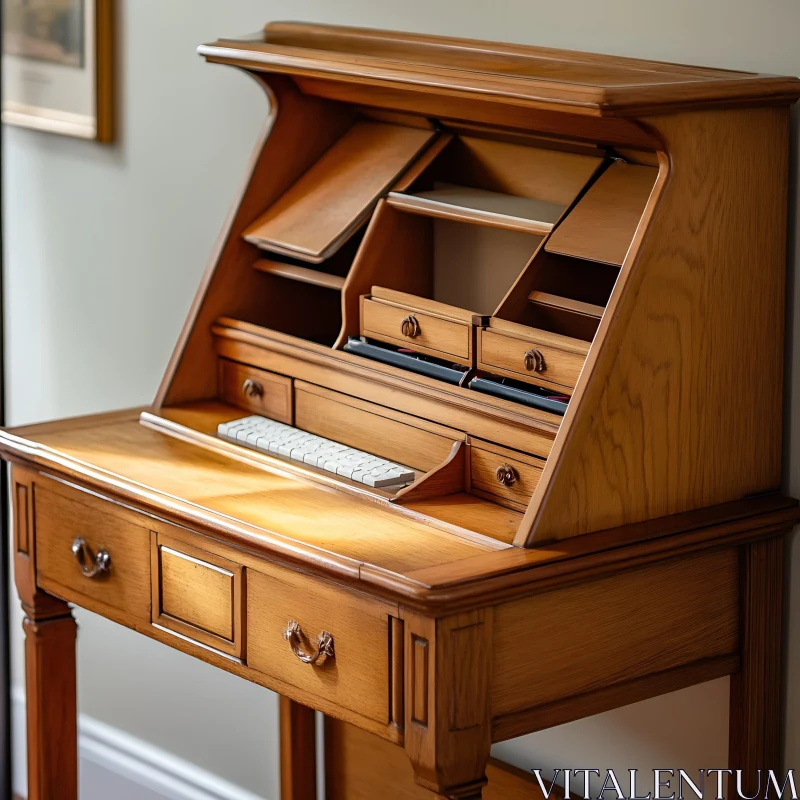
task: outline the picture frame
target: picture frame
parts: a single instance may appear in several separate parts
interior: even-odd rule
[[[114,0],[3,0],[3,90],[2,123],[107,143],[114,140],[113,64],[114,46]]]

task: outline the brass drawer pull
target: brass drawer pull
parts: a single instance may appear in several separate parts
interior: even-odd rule
[[[524,365],[526,370],[541,373],[547,369],[546,361],[542,353],[537,349],[533,349],[526,352],[524,356]]]
[[[264,392],[262,384],[252,379],[248,378],[244,382],[242,386],[242,391],[243,395],[249,398],[259,398],[263,397]]]
[[[414,315],[410,314],[401,321],[401,332],[404,337],[415,339],[420,333],[420,326],[418,321]]]
[[[322,631],[318,636],[316,652],[311,653],[307,652],[304,648],[302,642],[303,636],[300,624],[291,619],[283,636],[290,644],[292,650],[299,660],[305,663],[313,665],[323,656],[330,658],[335,658],[333,637],[328,631]]]
[[[72,548],[72,552],[83,575],[89,578],[93,578],[98,577],[109,572],[111,567],[111,559],[109,554],[105,549],[101,549],[93,556],[91,550],[83,538],[78,537],[73,541]]]
[[[512,486],[518,479],[518,475],[515,469],[511,465],[503,464],[496,469],[496,479],[501,484],[508,487]]]

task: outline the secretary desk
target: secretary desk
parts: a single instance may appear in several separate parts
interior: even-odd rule
[[[284,800],[314,797],[310,713],[373,735],[408,757],[418,789],[452,800],[482,797],[490,744],[730,674],[730,766],[744,770],[748,787],[758,768],[779,768],[781,589],[784,537],[800,517],[795,501],[780,495],[789,111],[800,94],[798,79],[459,39],[296,23],[272,23],[251,39],[218,41],[198,48],[207,61],[237,67],[262,87],[270,114],[152,407],[6,430],[0,448],[10,463],[16,585],[25,611],[29,800],[76,800],[75,624],[68,604],[76,604],[282,695]],[[404,486],[384,487],[217,436],[219,426],[252,415],[406,466],[414,475]],[[389,783],[372,796],[391,797]]]

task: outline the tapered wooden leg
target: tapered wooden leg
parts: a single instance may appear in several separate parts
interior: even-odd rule
[[[480,610],[435,620],[412,613],[403,613],[405,632],[405,749],[414,769],[416,782],[447,800],[479,800],[482,795],[491,743],[490,706],[492,621],[491,610]]]
[[[66,603],[37,592],[34,605],[23,603],[25,640],[27,721],[28,800],[78,800],[78,762],[75,647],[77,626]]]
[[[280,701],[281,800],[315,800],[317,795],[315,711],[310,708],[281,696]]]
[[[780,730],[781,714],[780,691],[781,674],[782,590],[784,538],[780,536],[745,546],[742,555],[741,602],[741,671],[731,676],[730,709],[729,768],[743,771],[742,784],[743,793],[752,797],[757,792],[759,783],[758,770],[765,776],[768,769],[780,769]],[[762,782],[761,794],[765,788]]]

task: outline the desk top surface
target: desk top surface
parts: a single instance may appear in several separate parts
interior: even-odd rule
[[[296,563],[338,579],[422,604],[465,604],[479,595],[511,593],[533,580],[560,581],[578,570],[609,569],[661,556],[677,547],[702,547],[718,539],[754,535],[752,530],[787,524],[798,517],[797,502],[774,494],[571,539],[528,550],[467,540],[377,502],[232,459],[149,428],[139,422],[139,409],[32,426],[0,433],[0,453],[118,500],[136,505],[177,524],[201,528],[220,539],[267,557]]]

